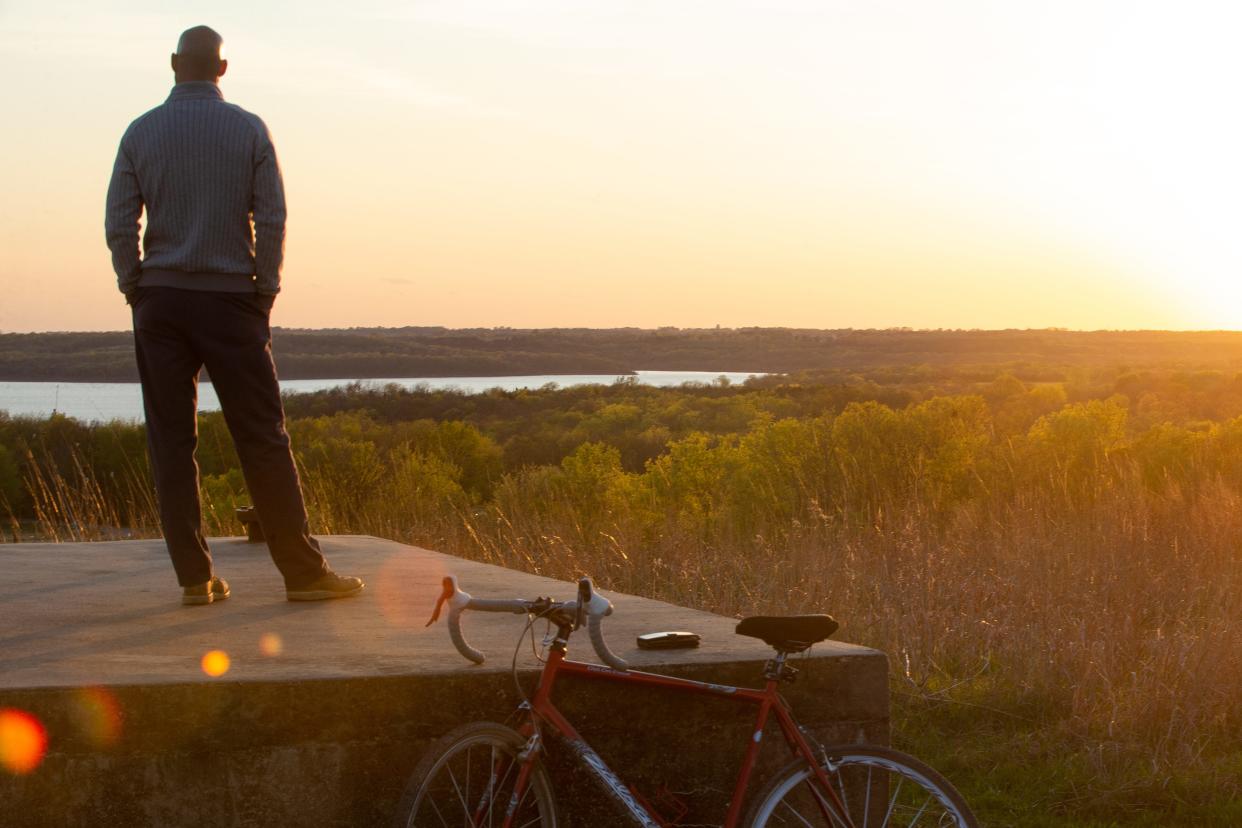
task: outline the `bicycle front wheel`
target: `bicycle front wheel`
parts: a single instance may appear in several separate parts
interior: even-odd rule
[[[399,828],[426,828],[432,826],[503,826],[522,767],[519,757],[526,740],[512,729],[496,723],[477,722],[457,728],[438,741],[423,757],[410,779],[398,809],[395,825]],[[524,828],[557,828],[558,823],[551,783],[543,764],[536,758],[510,824]]]
[[[846,811],[845,819],[823,791],[812,770],[805,762],[798,760],[776,775],[756,800],[744,825],[756,828],[782,828],[786,826],[838,828],[907,828],[914,825],[953,828],[977,828],[978,823],[963,798],[943,776],[918,759],[887,748],[857,745],[828,747],[825,769],[834,791]]]

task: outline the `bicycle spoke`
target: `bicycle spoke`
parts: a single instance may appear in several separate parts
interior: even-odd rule
[[[807,778],[806,786],[822,814],[826,815],[831,821],[832,825],[838,828],[847,828],[848,824],[842,822],[842,811],[832,802],[830,798],[820,791],[817,777],[813,773]],[[828,787],[828,794],[832,794],[831,787]],[[843,800],[842,807],[846,807]]]
[[[907,828],[912,828],[925,812],[932,801],[932,797],[928,796],[925,800],[922,806],[916,814],[914,818],[908,824]]]
[[[494,744],[490,749],[489,773],[488,782],[488,827],[492,828],[493,824],[492,816],[494,812],[495,797],[496,763],[496,752]]]
[[[914,758],[883,746],[842,746],[839,752],[828,752],[829,762],[820,769],[829,778],[821,784],[819,774],[797,761],[769,783],[769,790],[753,804],[747,824],[767,828],[877,828],[976,828],[977,823],[957,792],[933,770]]]
[[[528,785],[522,789],[522,798],[518,799],[518,812],[527,801],[527,797],[530,796],[530,792],[533,788]]]
[[[516,768],[520,768],[520,763],[515,760],[509,760],[505,757],[507,761],[504,773],[500,780],[496,783],[495,788],[504,791],[511,773]],[[492,778],[495,779],[495,772],[493,769]]]
[[[470,817],[470,807],[465,796],[462,792],[460,785],[458,784],[456,776],[451,768],[446,767],[450,780],[457,795],[458,800],[462,807],[463,813],[468,820]]]
[[[445,828],[449,828],[449,824],[441,813],[439,809],[434,802],[430,803],[433,810],[439,820],[441,825]]]
[[[872,786],[872,768],[868,765],[867,772],[867,782],[865,790],[866,794],[864,803],[863,826],[869,826],[869,815]]]
[[[905,778],[898,777],[897,784],[891,799],[886,813],[882,825],[886,826],[890,824],[891,817],[896,807],[897,800]]]
[[[517,763],[513,761],[508,761],[506,757],[497,757],[496,747],[492,745],[490,752],[488,782],[486,791],[487,801],[486,814],[489,828],[494,825],[494,816],[496,812],[496,805],[498,800],[497,791],[503,791],[513,769]],[[498,770],[501,766],[501,762],[505,762],[505,770],[498,780]]]
[[[819,790],[816,777],[812,774],[808,779],[807,785],[822,812],[828,815],[834,825],[838,828],[848,828],[848,814],[841,811],[831,799]],[[840,807],[848,809],[848,807],[842,798]],[[842,816],[846,817],[846,821],[842,822]],[[832,794],[830,786],[827,793]]]
[[[838,787],[840,793],[843,806],[847,812],[850,810],[849,801],[845,788],[844,781],[844,774],[838,772],[836,775]]]
[[[783,804],[787,810],[805,826],[808,828],[814,828],[814,825],[795,810],[791,804],[787,802],[783,802]]]
[[[469,797],[469,777],[471,777],[471,759],[474,755],[473,747],[466,752],[466,793]],[[483,802],[480,798],[478,804],[474,808],[474,812],[470,816],[472,826],[477,826],[478,822],[478,809],[483,807]],[[482,792],[479,796],[483,796]]]
[[[507,820],[510,803],[515,805],[511,824],[517,828],[553,828],[557,825],[555,800],[548,772],[535,754],[521,760],[527,739],[504,725],[488,722],[478,722],[461,726],[441,739],[416,768],[398,807],[405,824],[414,828],[497,828]],[[523,780],[521,795],[515,788],[518,778]]]
[[[465,752],[465,790],[467,799],[470,799],[471,758],[473,754],[473,747]],[[473,812],[467,811],[467,818],[475,825],[475,813],[477,813],[478,806],[476,805]]]

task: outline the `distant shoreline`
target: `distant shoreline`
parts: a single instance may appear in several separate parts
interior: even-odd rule
[[[621,379],[626,383],[651,387],[680,387],[684,384],[724,387],[743,384],[757,375],[732,372],[712,372],[640,371],[636,374],[615,376],[610,374],[540,375],[477,377],[454,377],[281,379],[281,390],[287,402],[291,395],[352,395],[356,388],[362,393],[387,395],[392,388],[413,392],[425,390],[433,394],[447,392],[470,396],[499,392],[538,391],[551,385],[561,389],[590,385],[611,386]],[[44,418],[59,413],[85,422],[122,420],[139,421],[143,418],[142,392],[139,383],[105,383],[62,381],[0,381],[0,412],[7,412],[10,416]],[[208,377],[198,387],[198,411],[219,411],[219,400]]]
[[[831,372],[925,365],[1023,370],[1024,366],[1072,366],[1181,367],[1197,370],[1242,370],[1242,331],[1073,331],[1061,329],[1000,330],[822,329],[764,328],[714,329],[570,329],[454,329],[438,328],[276,329],[274,333],[274,349],[282,379],[494,377],[563,374],[633,375],[637,370],[660,370],[774,373]],[[0,333],[0,380],[50,382],[137,382],[131,332]]]

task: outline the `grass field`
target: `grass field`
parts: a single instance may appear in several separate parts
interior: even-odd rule
[[[839,638],[881,648],[891,657],[895,743],[932,763],[960,785],[987,825],[1230,825],[1242,823],[1242,524],[1242,419],[1135,425],[1136,407],[1120,397],[1069,402],[1060,387],[1004,382],[999,394],[936,396],[900,407],[857,401],[820,416],[767,417],[745,394],[702,391],[715,419],[743,425],[665,435],[650,457],[635,464],[623,455],[650,435],[641,403],[602,399],[597,414],[613,430],[575,420],[585,439],[552,462],[505,465],[503,452],[536,426],[552,434],[549,416],[516,426],[504,445],[466,422],[393,420],[348,410],[290,422],[316,532],[367,532],[560,579],[589,573],[603,586],[728,615],[828,610],[843,623]],[[100,537],[121,528],[154,535],[153,501],[141,456],[140,429],[53,424],[74,434],[70,449],[43,442],[18,467],[29,516],[48,540]],[[219,421],[204,419],[204,491],[209,532],[237,533],[231,507],[246,499],[240,473],[210,451],[222,440]],[[661,405],[681,411],[688,399],[642,391]]]

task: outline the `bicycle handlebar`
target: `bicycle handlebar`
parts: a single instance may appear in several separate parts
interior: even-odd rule
[[[522,599],[477,599],[460,589],[455,575],[448,575],[443,580],[443,589],[427,627],[438,620],[442,607],[448,603],[448,622],[450,637],[456,649],[467,659],[481,665],[485,660],[485,655],[467,642],[461,630],[461,615],[467,609],[479,611],[530,615],[538,609],[542,615],[554,610],[562,610],[573,615],[575,629],[580,626],[584,615],[592,645],[599,658],[608,666],[621,671],[628,670],[628,662],[611,652],[602,633],[602,619],[614,611],[611,602],[594,591],[589,577],[579,581],[578,601],[552,602],[547,599],[528,600]]]

